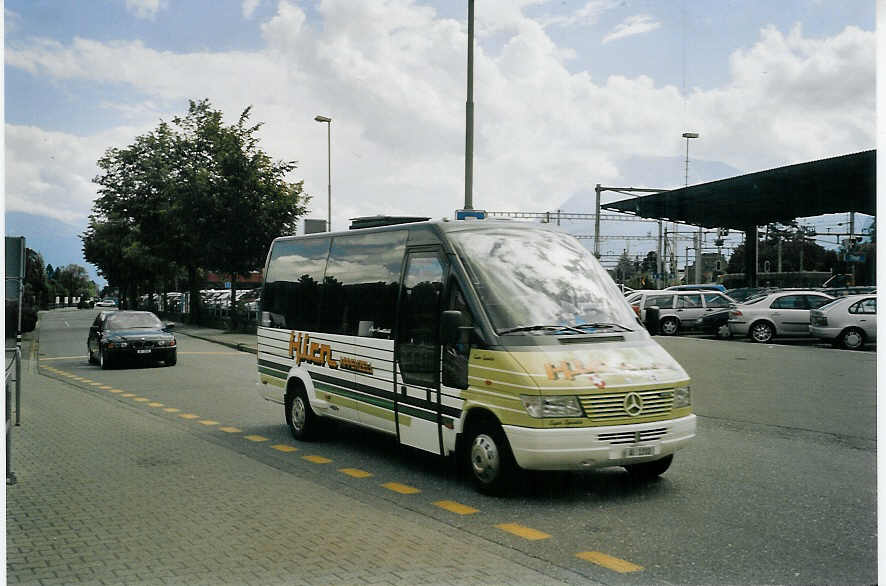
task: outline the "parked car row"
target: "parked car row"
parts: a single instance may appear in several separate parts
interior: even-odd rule
[[[832,295],[821,289],[801,289],[746,288],[725,293],[708,289],[688,290],[683,286],[677,289],[655,290],[639,290],[628,293],[625,299],[634,309],[641,321],[645,321],[648,308],[655,306],[659,309],[659,334],[674,335],[685,332],[698,332],[723,338],[735,336],[747,337],[754,342],[765,343],[781,337],[816,337],[848,349],[857,349],[876,341],[876,289],[856,287],[834,290],[842,296]]]

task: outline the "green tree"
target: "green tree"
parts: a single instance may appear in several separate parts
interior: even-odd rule
[[[127,147],[109,149],[98,162],[101,172],[94,180],[99,187],[89,227],[83,236],[85,256],[115,285],[132,282],[128,270],[167,278],[181,267],[187,271],[191,297],[192,318],[200,319],[199,269],[220,271],[235,276],[261,267],[270,241],[277,235],[294,233],[298,218],[307,211],[302,182],[290,182],[285,177],[296,168],[295,162],[275,162],[259,148],[256,134],[261,124],[249,125],[249,108],[243,111],[235,125],[224,125],[221,112],[205,100],[190,102],[187,114],[160,125]],[[96,242],[107,235],[109,242]]]

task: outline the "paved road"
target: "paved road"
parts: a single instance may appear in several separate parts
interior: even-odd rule
[[[43,372],[106,402],[127,404],[139,416],[181,429],[185,441],[206,442],[321,489],[326,494],[347,496],[370,507],[381,505],[437,524],[442,534],[465,535],[558,568],[561,580],[585,579],[612,584],[685,583],[869,583],[876,581],[875,456],[875,354],[795,346],[765,346],[687,338],[659,338],[693,376],[694,399],[699,419],[699,441],[679,457],[660,481],[636,486],[618,469],[572,474],[526,474],[510,496],[498,500],[476,494],[465,480],[457,477],[453,463],[395,447],[387,437],[340,425],[321,442],[300,445],[289,438],[280,408],[259,400],[254,390],[254,356],[181,336],[179,366],[103,371],[86,364],[84,353],[85,326],[92,311],[71,315],[42,320],[40,353]],[[460,515],[440,505],[451,501],[477,511]],[[72,380],[71,374],[91,381]]]

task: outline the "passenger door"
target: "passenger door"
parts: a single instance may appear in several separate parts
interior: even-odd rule
[[[681,327],[686,328],[693,328],[698,326],[697,321],[704,315],[704,309],[702,303],[702,297],[700,293],[682,294],[677,294],[676,314],[681,323]]]
[[[770,316],[774,322],[778,334],[787,336],[794,335],[808,335],[809,331],[810,312],[804,295],[785,295],[774,300],[770,306]]]
[[[395,342],[395,415],[398,438],[401,443],[436,453],[441,453],[440,420],[440,396],[441,348],[439,338],[439,323],[444,282],[444,277],[447,273],[447,264],[441,250],[435,247],[407,253],[399,301],[397,336]]]

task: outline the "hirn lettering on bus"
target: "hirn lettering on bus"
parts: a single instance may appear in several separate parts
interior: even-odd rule
[[[548,379],[553,380],[558,380],[559,375],[563,375],[564,379],[570,381],[574,380],[576,376],[583,375],[589,375],[597,388],[604,388],[606,385],[605,381],[599,378],[597,374],[599,368],[606,365],[602,363],[586,368],[580,360],[574,360],[575,366],[573,367],[568,361],[563,361],[556,365],[552,363],[546,363],[545,368]]]
[[[299,365],[304,361],[321,366],[325,365],[336,370],[339,366],[338,361],[332,358],[332,350],[330,346],[326,344],[319,344],[310,342],[310,335],[299,332],[297,340],[295,332],[290,332],[289,351],[290,357],[296,359],[296,364]]]

